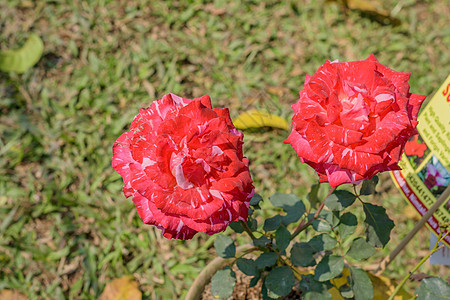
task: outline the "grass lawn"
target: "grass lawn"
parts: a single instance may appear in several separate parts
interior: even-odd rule
[[[266,109],[289,120],[292,114],[290,106],[296,102],[306,74],[312,74],[328,59],[346,61],[364,59],[373,52],[382,63],[395,69],[412,73],[410,83],[412,92],[431,96],[447,76],[450,69],[450,4],[448,0],[425,1],[413,0],[385,1],[385,7],[401,21],[401,25],[384,24],[359,11],[345,11],[336,3],[327,3],[323,0],[251,1],[182,1],[104,0],[44,1],[8,0],[0,2],[0,49],[17,46],[24,42],[28,32],[36,32],[45,41],[44,55],[38,64],[23,75],[0,73],[0,289],[17,289],[32,299],[96,299],[110,280],[125,275],[134,276],[146,299],[178,299],[183,296],[200,270],[215,254],[208,236],[200,234],[188,242],[167,240],[154,228],[142,224],[130,199],[125,199],[121,191],[123,179],[111,168],[112,146],[116,138],[126,130],[139,109],[170,92],[189,98],[209,94],[215,107],[230,107],[232,117],[251,108]],[[257,192],[266,198],[276,191],[296,193],[303,198],[316,178],[309,168],[301,164],[290,146],[281,143],[289,133],[285,131],[245,132],[245,154],[249,159]],[[393,188],[375,200],[383,203],[396,225],[391,243],[377,255],[378,260],[395,247],[416,221],[406,213],[407,204]],[[425,228],[384,274],[397,279],[403,277],[421,258],[428,248],[429,232]],[[443,276],[445,267],[425,265],[421,271]],[[383,176],[384,183],[393,186],[388,176]],[[415,282],[407,287],[413,292]]]

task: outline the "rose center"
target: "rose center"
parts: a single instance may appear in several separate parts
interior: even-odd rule
[[[181,151],[178,153],[172,153],[170,164],[171,171],[177,182],[177,185],[184,189],[187,189],[201,186],[211,181],[212,177],[207,175],[211,172],[211,166],[206,162],[204,158],[197,158],[193,156],[187,151]]]
[[[368,117],[370,110],[366,103],[365,99],[361,93],[357,93],[351,96],[341,99],[342,106],[342,110],[340,114],[340,118],[342,125],[346,128],[358,131],[363,131],[369,124],[369,119]]]

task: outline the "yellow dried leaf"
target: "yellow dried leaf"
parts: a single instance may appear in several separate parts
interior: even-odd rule
[[[391,294],[395,290],[397,283],[386,277],[382,276],[376,276],[370,273],[368,273],[370,279],[371,279],[374,289],[374,299],[377,300],[388,299]],[[394,298],[394,300],[405,300],[413,297],[409,294],[402,288],[397,294]]]
[[[270,114],[257,110],[251,110],[241,114],[233,120],[233,122],[236,128],[241,129],[255,128],[268,127],[279,128],[284,130],[288,130],[288,124],[286,120],[276,115]]]
[[[360,0],[346,0],[347,4],[350,9],[354,9],[359,10],[366,12],[369,12],[381,15],[381,16],[388,17],[390,16],[389,12],[383,8],[381,4],[372,1]]]
[[[0,299],[5,300],[26,300],[28,299],[25,295],[21,294],[19,291],[13,290],[9,290],[5,289],[1,291],[0,292]]]
[[[100,300],[138,300],[142,299],[142,294],[138,287],[138,282],[134,281],[132,277],[128,276],[126,276],[119,278],[115,279],[106,285],[104,290],[99,299]]]
[[[387,20],[393,24],[397,25],[401,23],[400,20],[392,16],[388,10],[384,9],[382,4],[380,1],[366,0],[327,0],[327,2],[338,2],[346,8],[353,10],[358,10],[364,13],[372,16],[379,21],[385,23],[383,22]]]

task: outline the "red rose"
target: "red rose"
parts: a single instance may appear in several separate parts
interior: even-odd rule
[[[166,238],[190,239],[198,232],[204,232],[210,235],[224,230],[233,221],[247,219],[249,203],[254,191],[248,167],[248,160],[244,158],[242,150],[243,136],[233,125],[227,109],[212,109],[209,95],[194,99],[186,99],[170,94],[151,104],[150,108],[142,109],[132,122],[130,130],[124,133],[118,138],[113,147],[113,167],[123,178],[125,184],[123,190],[126,197],[133,196],[133,201],[143,222],[154,225],[161,229]]]
[[[328,182],[334,187],[344,183],[358,183],[364,179],[368,179],[380,172],[400,169],[398,165],[406,141],[416,133],[417,115],[425,96],[410,93],[408,81],[411,73],[396,72],[379,63],[373,54],[367,60],[343,63],[326,61],[313,76],[306,75],[304,88],[300,93],[300,99],[293,107],[294,111],[292,132],[285,142],[291,144],[303,162],[307,163],[317,171],[321,182]]]

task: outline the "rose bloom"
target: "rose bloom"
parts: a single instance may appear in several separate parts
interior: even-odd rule
[[[285,143],[291,144],[301,160],[315,169],[319,175],[321,182],[329,182],[332,187],[347,183],[357,184],[364,179],[369,179],[379,172],[401,169],[398,165],[406,141],[412,136],[416,134],[417,116],[425,96],[410,93],[408,81],[411,73],[394,71],[379,63],[372,53],[366,60],[342,63],[326,61],[313,76],[307,75],[299,100],[294,106],[293,129]]]
[[[123,178],[125,184],[123,190],[126,197],[133,196],[133,201],[143,222],[154,225],[161,229],[165,238],[190,239],[198,232],[204,232],[210,235],[224,230],[232,221],[247,220],[249,203],[254,191],[248,167],[248,160],[242,156],[243,136],[233,125],[227,109],[212,109],[210,97],[206,95],[200,98],[186,99],[170,94],[151,104],[150,108],[142,109],[132,122],[130,130],[124,133],[118,138],[113,147],[113,167]]]

